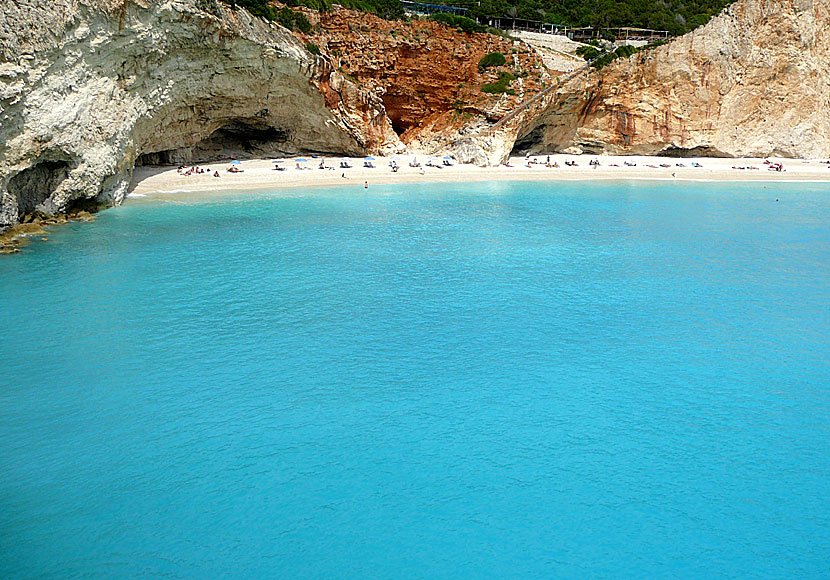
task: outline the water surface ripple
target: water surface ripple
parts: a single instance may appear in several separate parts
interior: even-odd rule
[[[390,186],[137,201],[103,213],[95,224],[72,224],[0,263],[0,471],[0,578],[830,578],[830,335],[830,185],[798,184],[569,183]]]

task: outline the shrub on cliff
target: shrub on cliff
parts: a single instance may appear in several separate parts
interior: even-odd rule
[[[275,10],[268,4],[267,0],[222,0],[229,4],[232,9],[236,9],[240,6],[244,8],[253,15],[262,17],[268,20],[274,20],[276,16]]]
[[[506,62],[506,58],[502,53],[498,52],[491,52],[482,57],[478,65],[480,71],[483,71],[487,68],[494,66],[503,66]]]
[[[618,58],[627,58],[638,51],[634,46],[624,45],[626,46],[621,46],[617,48],[614,52],[616,53]]]
[[[278,12],[278,20],[281,25],[290,30],[298,30],[304,33],[310,33],[312,29],[311,23],[305,15],[300,12],[296,12],[285,6]]]
[[[288,0],[284,3],[289,6],[305,6],[311,9],[323,12],[331,11],[332,5],[331,0]]]
[[[292,30],[294,26],[294,11],[285,6],[278,12],[278,20],[281,25],[287,29]]]
[[[308,52],[314,55],[318,55],[318,57],[321,53],[321,52],[319,48],[315,43],[311,42],[307,42],[305,46]]]
[[[337,3],[344,7],[364,12],[372,13],[389,20],[402,19],[405,15],[403,6],[399,0],[341,0]],[[280,16],[286,8],[277,11],[269,5],[268,0],[222,0],[233,8],[242,7],[248,10],[251,14],[263,17],[269,20],[280,20],[280,23],[289,28],[295,28],[285,25]],[[333,0],[286,0],[286,6],[304,6],[314,10],[325,12],[331,10]],[[215,0],[197,0],[202,3],[209,3]],[[304,32],[303,28],[295,27]]]
[[[403,19],[405,15],[403,6],[399,0],[342,0],[339,2],[343,7],[375,14],[380,17],[389,20],[398,20]]]
[[[305,14],[299,12],[295,14],[295,27],[300,31],[307,34],[311,32],[312,26]]]
[[[591,46],[581,46],[576,49],[576,54],[583,57],[584,59],[589,61],[597,58],[601,53],[595,48]]]
[[[402,19],[405,15],[404,9],[402,3],[398,0],[372,0],[376,10],[377,15],[385,19]]]
[[[656,47],[665,43],[663,40],[655,43],[649,44],[641,47],[625,46],[620,46],[612,52],[608,52],[597,58],[590,64],[596,68],[600,69],[609,64],[618,58],[627,58],[638,52]]]
[[[436,21],[464,32],[470,33],[475,32],[487,32],[487,27],[480,25],[474,20],[463,16],[459,16],[443,13],[438,13],[430,16],[431,20]]]
[[[499,94],[504,93],[511,94],[515,94],[514,90],[509,88],[509,84],[517,78],[514,75],[505,71],[499,72],[499,79],[496,83],[484,84],[481,88],[482,92],[492,94]]]

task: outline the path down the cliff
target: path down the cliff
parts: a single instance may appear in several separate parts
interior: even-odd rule
[[[532,110],[532,107],[544,105],[545,99],[551,98],[561,86],[582,75],[588,74],[593,69],[588,65],[584,65],[578,69],[556,79],[555,83],[543,89],[530,98],[521,103],[506,114],[499,120],[491,126],[482,130],[482,134],[488,133],[491,134],[501,131],[515,120]]]

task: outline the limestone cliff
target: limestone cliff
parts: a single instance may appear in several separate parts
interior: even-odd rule
[[[135,162],[175,162],[215,158],[233,151],[239,155],[289,154],[302,150],[356,154],[401,146],[378,98],[354,85],[324,60],[309,53],[299,39],[281,27],[209,0],[174,0],[157,2],[136,0],[16,0],[0,6],[0,228],[15,223],[23,213],[63,211],[79,200],[97,199],[117,204],[123,197]]]
[[[492,141],[509,144],[517,139],[517,147],[537,151],[688,155],[830,157],[830,0],[739,0],[705,26],[652,51],[644,51],[595,73],[576,75],[548,93],[522,113],[481,136],[476,145],[492,149]]]
[[[588,68],[566,73],[545,68],[537,54],[522,43],[491,35],[461,33],[428,21],[392,22],[342,9],[323,14],[308,12],[315,30],[305,37],[212,0],[18,0],[0,3],[0,230],[33,211],[60,212],[86,199],[117,203],[123,198],[134,164],[216,159],[228,155],[268,156],[313,151],[347,154],[412,149],[453,152],[462,162],[497,164],[513,150],[545,151],[830,157],[830,0],[740,0],[705,26],[662,47],[614,63],[599,72]],[[489,51],[501,51],[509,58],[504,67],[478,71],[478,60]],[[494,82],[500,72],[516,75],[507,93],[485,94],[481,85]],[[305,47],[308,40],[319,45],[323,56],[312,56]]]

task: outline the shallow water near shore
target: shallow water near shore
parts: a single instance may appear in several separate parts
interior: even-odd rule
[[[362,187],[137,199],[100,214],[95,224],[68,224],[17,256],[0,256],[0,471],[0,578],[826,578],[830,572],[830,184],[783,183],[499,182]]]

